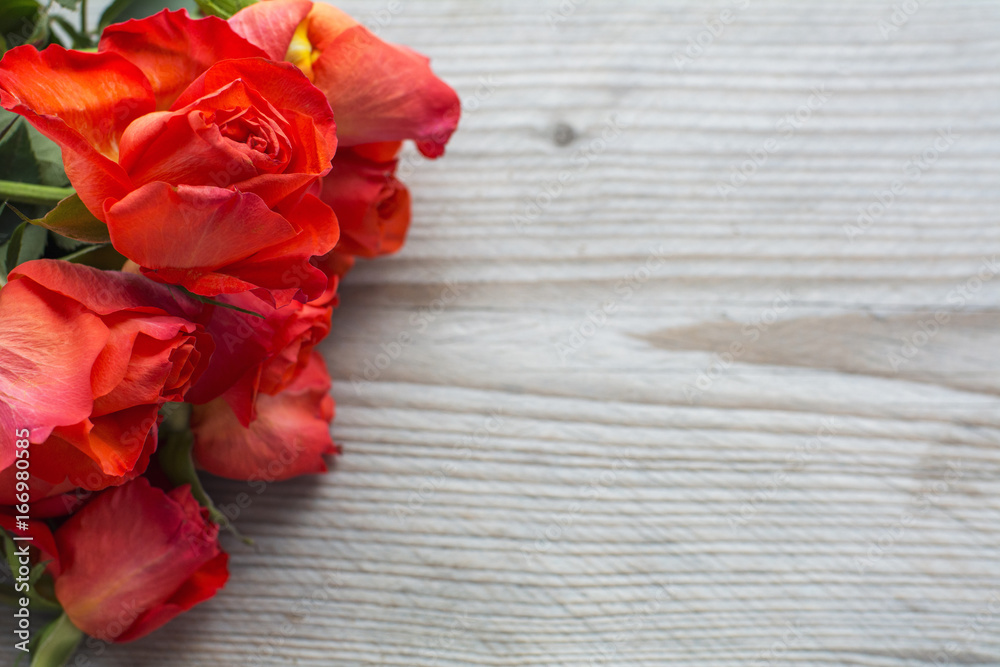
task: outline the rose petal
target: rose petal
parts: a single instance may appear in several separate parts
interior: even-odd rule
[[[439,157],[457,126],[460,114],[460,101],[454,90],[433,74],[427,58],[409,49],[384,42],[339,10],[323,3],[314,3],[308,18],[308,38],[319,57],[312,64],[313,80],[316,86],[327,94],[337,120],[340,145],[349,146],[365,143],[414,139],[422,153],[429,157]]]
[[[145,478],[139,478],[123,486],[104,492],[67,521],[54,535],[62,561],[62,572],[55,582],[56,595],[73,624],[91,636],[107,641],[127,641],[151,632],[181,611],[213,595],[226,580],[217,539],[218,527],[210,522],[191,496],[188,487],[181,487],[168,494],[151,486]]]
[[[220,270],[248,259],[262,248],[274,247],[297,238],[295,227],[268,207],[258,196],[205,186],[179,186],[175,188],[161,182],[152,182],[110,206],[107,211],[109,230],[113,244],[123,254],[143,267],[145,274],[163,282],[179,284],[194,292],[210,296],[229,291],[244,291],[262,285],[244,280],[236,271]]]
[[[148,458],[140,466],[151,432],[155,438],[159,404],[134,406],[103,417],[96,417],[85,423],[86,428],[70,427],[57,427],[53,432],[53,437],[71,445],[97,464],[96,469],[101,475],[116,479],[119,484],[142,473],[145,469]],[[85,478],[85,469],[73,465],[75,478],[70,480],[76,486],[85,487],[91,485]],[[64,461],[53,462],[53,470],[69,470]],[[54,482],[61,481],[51,474],[47,474],[41,469],[38,474],[49,481]],[[54,450],[45,457],[50,459],[63,458],[65,454],[56,457]],[[47,450],[51,442],[46,442],[45,446]]]
[[[280,61],[284,60],[296,29],[309,13],[312,7],[311,0],[274,0],[267,2],[258,2],[242,9],[228,20],[234,31],[265,51],[271,60]]]
[[[298,234],[293,238],[267,248],[247,259],[229,267],[227,271],[248,283],[269,289],[278,307],[287,304],[298,291],[309,299],[316,298],[324,292],[329,282],[325,274],[310,263],[311,257],[325,254],[336,245],[339,233],[336,217],[331,208],[312,195],[305,195],[298,203],[282,212],[286,219],[298,228]]]
[[[210,360],[206,371],[199,380],[187,393],[187,401],[198,404],[205,403],[218,397],[235,384],[243,382],[242,377],[254,368],[259,376],[259,366],[269,353],[275,330],[268,319],[277,309],[250,293],[219,295],[218,301],[260,314],[266,319],[249,315],[230,308],[213,307],[206,324],[207,331],[216,342],[216,350]],[[293,302],[284,307],[295,309],[297,302]],[[248,378],[251,385],[256,387],[256,379]]]
[[[112,271],[103,271],[86,265],[62,261],[37,260],[20,264],[10,275],[12,280],[21,277],[27,278],[53,291],[82,304],[88,309],[101,316],[125,310],[147,313],[165,313],[192,321],[198,318],[203,308],[202,304],[162,285],[135,274]]]
[[[198,465],[212,474],[233,479],[252,480],[285,480],[302,474],[324,472],[328,469],[322,456],[335,451],[328,429],[333,416],[333,402],[329,395],[330,380],[321,356],[314,353],[309,364],[294,383],[276,396],[261,394],[257,400],[257,418],[245,429],[225,400],[218,399],[205,406],[195,406],[192,416],[192,428],[195,434],[195,446],[193,454]]]
[[[200,19],[192,19],[184,8],[178,11],[164,10],[150,17],[112,25],[105,29],[99,44],[99,51],[118,53],[141,69],[152,85],[157,109],[167,109],[187,86],[210,67],[220,61],[231,58],[268,57],[265,52],[238,35],[227,22],[213,16]]]
[[[338,252],[367,257],[392,253],[400,249],[405,239],[411,216],[410,195],[405,185],[393,176],[396,160],[376,161],[362,157],[357,147],[341,150],[334,160],[331,172],[322,179],[321,199],[333,208],[338,218],[341,234],[337,247]],[[368,148],[366,153],[382,157],[385,153],[376,148]],[[387,144],[370,144],[363,147],[379,147]],[[399,146],[393,142],[387,146]]]
[[[95,363],[92,375],[94,382],[94,401],[93,416],[100,416],[122,410],[139,403],[159,404],[168,401],[184,401],[184,392],[192,379],[197,380],[200,373],[199,363],[202,353],[209,353],[214,346],[211,337],[197,331],[196,325],[178,318],[166,317],[151,318],[124,315],[105,319],[111,331],[108,345]]]
[[[324,135],[318,134],[312,118],[288,109],[281,113],[244,81],[237,80],[177,111],[151,114],[134,122],[122,138],[121,164],[137,185],[161,180],[172,185],[214,185],[260,195],[270,207],[308,187],[321,175],[329,171],[332,154]],[[210,118],[217,112],[231,112],[240,109],[240,118],[263,127],[272,137],[265,153],[223,136],[220,127]]]
[[[90,415],[92,404],[90,369],[108,339],[109,331],[99,318],[85,310],[81,305],[63,297],[49,293],[29,280],[11,280],[0,292],[0,428],[4,429],[0,441],[0,469],[10,466],[14,459],[14,435],[17,430],[30,428],[30,440],[34,443],[44,442],[55,427],[79,423]]]
[[[67,50],[53,45],[40,52],[29,46],[21,46],[7,52],[0,63],[0,103],[7,109],[22,115],[42,133],[61,146],[67,175],[87,208],[103,222],[103,201],[109,197],[121,197],[132,188],[129,179],[115,161],[121,135],[132,120],[154,110],[152,89],[140,70],[117,54],[85,53]]]
[[[337,143],[337,130],[333,112],[325,96],[293,65],[254,58],[225,60],[213,66],[189,86],[173,105],[173,109],[181,109],[236,80],[240,79],[265,99],[279,104],[279,109],[292,111],[309,117],[325,143],[323,155],[328,155],[332,159]]]
[[[131,627],[114,640],[120,643],[132,641],[160,627],[181,613],[188,610],[197,604],[212,597],[223,588],[229,577],[228,566],[229,554],[220,552],[194,572],[166,602],[147,611],[139,616]]]

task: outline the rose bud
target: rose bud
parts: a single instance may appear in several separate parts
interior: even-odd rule
[[[165,492],[140,477],[123,486],[104,491],[63,524],[55,533],[61,568],[55,578],[55,595],[72,623],[86,634],[107,642],[127,642],[146,635],[195,605],[214,596],[228,580],[227,555],[218,545],[218,526],[208,520],[208,512],[193,498],[187,485]]]
[[[197,404],[205,403],[221,396],[230,406],[244,427],[256,419],[255,406],[260,395],[275,395],[290,385],[307,366],[313,349],[330,331],[332,311],[336,304],[337,277],[332,277],[326,292],[318,298],[307,303],[294,301],[277,309],[245,293],[218,297],[221,302],[259,313],[263,319],[230,308],[214,307],[205,327],[216,343],[216,350],[200,382],[192,387],[187,396],[188,401]]]
[[[329,429],[334,410],[333,400],[329,395],[331,382],[322,357],[317,353],[313,353],[307,366],[291,384],[275,395],[260,394],[256,402],[256,419],[246,428],[223,398],[192,409],[191,425],[195,440],[193,456],[197,466],[212,474],[230,479],[275,481],[288,479],[303,474],[324,472],[328,469],[322,455],[335,452]]]
[[[141,276],[97,269],[63,261],[37,259],[14,268],[0,292],[0,448],[0,503],[12,504],[15,485],[15,433],[28,430],[32,501],[79,487],[94,490],[121,484],[143,472],[156,445],[158,409],[167,401],[181,401],[192,384],[200,378],[215,347],[203,326],[192,323],[200,317],[203,305]]]
[[[398,251],[404,242],[411,218],[410,196],[406,186],[395,177],[400,141],[374,144],[366,144],[340,150],[334,159],[332,171],[323,178],[320,198],[335,211],[340,227],[340,239],[334,250],[339,253],[370,258]]]
[[[138,264],[145,275],[208,296],[249,291],[280,305],[294,298],[315,298],[326,288],[326,277],[308,261],[331,250],[339,236],[333,211],[307,191],[328,171],[337,144],[333,113],[326,98],[298,69],[286,63],[268,61],[264,52],[237,35],[227,23],[214,17],[194,21],[182,9],[107,28],[96,53],[76,52],[52,45],[40,53],[29,45],[11,49],[0,62],[0,104],[22,116],[61,147],[67,175],[97,225],[107,223],[107,236],[118,251]]]
[[[326,4],[307,0],[270,0],[249,5],[228,20],[235,31],[266,52],[272,60],[286,60],[298,66],[328,98],[337,120],[339,141],[342,146],[413,139],[424,156],[439,157],[457,126],[460,114],[460,102],[456,92],[432,73],[427,58],[407,48],[386,43],[342,11]]]

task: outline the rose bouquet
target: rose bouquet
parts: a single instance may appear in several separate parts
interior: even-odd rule
[[[128,2],[114,1],[102,18],[99,39],[29,0],[20,0],[0,12],[4,54],[0,64],[0,228],[6,240],[0,251],[0,520],[11,576],[1,593],[13,607],[16,646],[39,667],[66,664],[79,642],[123,642],[139,638],[219,591],[228,579],[227,555],[219,546],[219,530],[231,528],[200,485],[199,472],[240,480],[269,482],[327,470],[325,456],[335,453],[329,428],[334,412],[328,371],[315,346],[328,334],[339,280],[358,257],[371,258],[400,249],[410,221],[410,195],[395,173],[403,140],[412,140],[427,158],[440,157],[459,120],[459,99],[416,52],[384,42],[342,11],[310,0],[203,0],[201,19],[178,10],[111,24]]]

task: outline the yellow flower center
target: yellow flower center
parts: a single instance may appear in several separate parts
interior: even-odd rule
[[[320,57],[320,52],[314,49],[308,37],[308,18],[298,25],[285,55],[285,60],[295,65],[312,81],[314,77],[311,65]]]

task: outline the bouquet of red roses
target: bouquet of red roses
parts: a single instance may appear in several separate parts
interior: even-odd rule
[[[232,479],[269,482],[327,470],[323,456],[335,452],[328,428],[333,415],[329,373],[314,346],[328,334],[339,279],[359,256],[369,258],[399,250],[411,219],[408,189],[394,176],[402,141],[411,139],[424,156],[438,158],[458,123],[460,100],[416,52],[384,42],[341,10],[309,0],[204,0],[204,19],[169,11],[105,27],[95,48],[87,32],[36,6],[25,31],[7,33],[0,68],[0,198],[7,239],[0,253],[0,522],[11,575],[4,596],[14,607],[16,648],[32,654],[32,666],[63,665],[84,633],[103,642],[133,641],[216,593],[228,579],[227,560],[217,536],[226,523],[198,482],[197,470]],[[37,613],[57,616],[44,630],[32,626]],[[101,23],[109,23],[124,3],[114,2]]]

